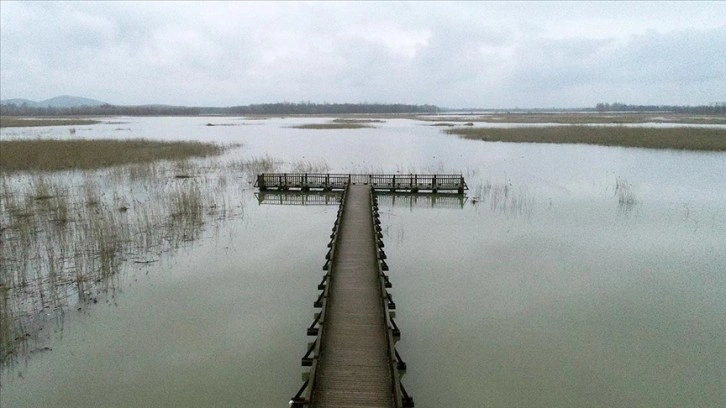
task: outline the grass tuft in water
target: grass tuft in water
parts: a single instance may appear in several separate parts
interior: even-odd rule
[[[639,202],[635,194],[632,190],[632,185],[625,179],[620,177],[616,177],[615,195],[618,199],[618,203],[619,209],[628,214],[637,206]]]

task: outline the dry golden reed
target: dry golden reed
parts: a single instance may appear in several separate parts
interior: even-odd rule
[[[188,141],[178,141],[170,142],[141,139],[112,140],[108,139],[73,139],[69,140],[51,139],[32,139],[28,140],[0,140],[0,171],[12,172],[19,171],[52,171],[74,169],[95,169],[133,163],[144,163],[159,160],[179,160],[192,157],[203,157],[220,154],[225,148],[216,144]]]

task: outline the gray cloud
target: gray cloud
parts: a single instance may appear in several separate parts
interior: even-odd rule
[[[278,101],[377,102],[429,103],[453,107],[529,107],[590,106],[599,101],[701,104],[725,99],[726,91],[726,27],[721,16],[726,15],[726,3],[679,2],[675,3],[462,3],[364,2],[360,3],[140,2],[4,2],[0,3],[0,90],[3,98],[43,99],[60,94],[75,94],[122,104],[159,103],[195,105],[228,105]]]

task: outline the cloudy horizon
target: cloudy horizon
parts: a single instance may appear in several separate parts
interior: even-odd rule
[[[226,106],[281,102],[352,103],[395,103],[428,104],[452,108],[548,108],[591,107],[600,102],[658,105],[703,105],[726,100],[726,2],[282,2],[1,2],[0,7],[0,98],[42,100],[59,95],[77,95],[121,105],[160,104],[196,106]]]

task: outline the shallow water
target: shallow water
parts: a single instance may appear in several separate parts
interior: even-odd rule
[[[459,139],[425,123],[401,119],[389,120],[373,129],[339,130],[303,130],[290,128],[295,124],[325,122],[324,118],[248,120],[241,118],[112,118],[115,123],[77,127],[76,137],[187,139],[245,144],[221,160],[268,156],[288,162],[326,162],[332,172],[463,172],[470,189],[465,202],[431,207],[431,200],[381,200],[381,217],[402,338],[398,348],[409,367],[403,382],[418,407],[645,407],[720,406],[726,399],[726,182],[726,154],[664,151],[591,146],[490,143]],[[300,361],[307,343],[305,329],[313,319],[313,303],[336,207],[259,205],[248,179],[235,179],[243,185],[232,198],[243,205],[244,213],[202,232],[202,239],[189,243],[158,264],[124,266],[113,294],[78,312],[72,307],[46,326],[50,339],[18,364],[2,371],[0,398],[3,407],[284,406],[302,383]],[[42,129],[2,129],[0,137],[70,136],[66,127]],[[207,123],[236,125],[207,127]]]

